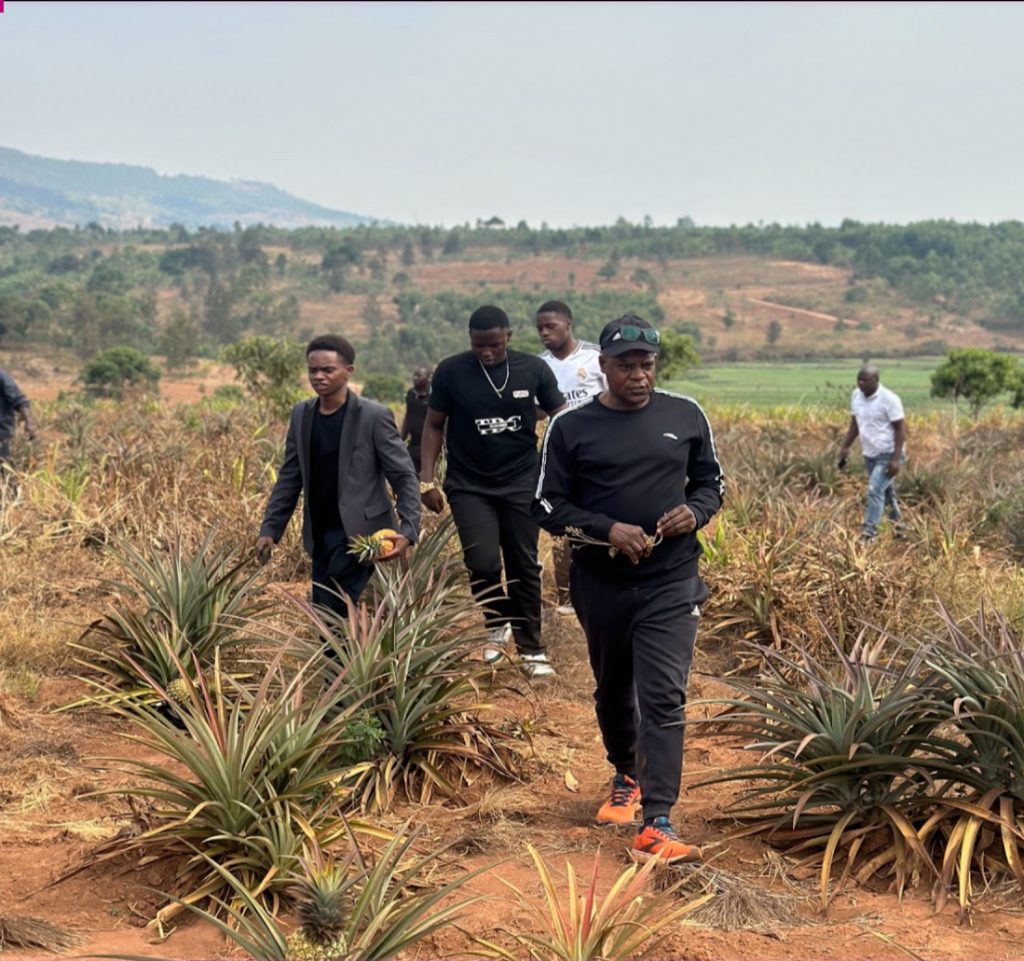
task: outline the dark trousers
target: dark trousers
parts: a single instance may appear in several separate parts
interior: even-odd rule
[[[360,564],[353,555],[348,554],[348,539],[343,530],[337,531],[326,531],[315,546],[312,562],[312,585],[311,600],[314,605],[326,608],[342,616],[348,616],[347,596],[355,605],[373,572],[373,566]]]
[[[449,490],[448,497],[474,593],[485,607],[487,628],[498,628],[507,622],[511,624],[518,652],[522,654],[536,654],[544,651],[541,639],[541,569],[538,559],[539,529],[531,514],[532,491],[504,492],[499,496],[464,490]],[[502,564],[503,560],[507,589],[502,586]]]
[[[668,815],[677,800],[682,776],[686,692],[699,618],[699,604],[707,595],[707,589],[699,577],[660,579],[656,582],[620,582],[594,574],[574,563],[570,574],[572,602],[587,638],[589,657],[596,683],[594,694],[597,718],[608,759],[618,772],[635,778],[640,785],[645,819]]]
[[[556,590],[557,605],[562,606],[570,604],[570,589],[569,582],[572,554],[570,543],[565,537],[554,538],[552,549],[552,557],[553,573]]]
[[[5,488],[8,493],[14,495],[17,491],[17,480],[15,475],[11,447],[11,438],[0,438],[0,488]]]

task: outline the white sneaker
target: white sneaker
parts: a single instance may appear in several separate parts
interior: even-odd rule
[[[570,604],[565,604],[563,605],[558,605],[555,610],[558,615],[571,616],[575,614],[574,606]]]
[[[525,676],[532,679],[544,678],[554,676],[556,672],[545,653],[531,655],[520,655],[520,669]]]
[[[508,623],[502,626],[488,631],[488,642],[483,651],[483,660],[489,664],[494,664],[506,656],[505,648],[512,635],[511,627]]]

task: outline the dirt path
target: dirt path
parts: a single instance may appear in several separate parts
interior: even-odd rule
[[[117,787],[117,780],[100,772],[90,758],[129,751],[120,722],[91,713],[53,714],[50,709],[69,700],[77,690],[75,682],[50,679],[31,708],[19,703],[23,725],[0,733],[0,913],[37,915],[78,929],[88,940],[83,953],[122,953],[178,959],[222,958],[229,953],[218,935],[204,924],[184,924],[165,944],[149,945],[144,927],[172,879],[123,864],[85,871],[54,887],[46,884],[78,863],[90,846],[131,824],[123,799],[91,797],[92,790]],[[556,876],[563,877],[566,859],[583,875],[599,851],[605,885],[625,865],[630,829],[597,829],[591,819],[610,776],[592,716],[591,681],[582,638],[574,620],[550,618],[547,633],[561,675],[552,684],[532,692],[514,674],[500,675],[516,689],[496,697],[498,707],[525,718],[535,749],[524,784],[494,785],[481,778],[460,802],[400,810],[397,815],[417,814],[433,843],[453,843],[457,867],[501,864],[474,882],[474,890],[486,896],[460,924],[471,933],[512,946],[508,930],[531,923],[506,883],[535,898],[541,892],[523,847],[529,841],[542,852]],[[732,797],[731,787],[696,788],[691,785],[714,771],[749,761],[749,755],[691,736],[686,752],[687,774],[676,823],[682,834],[701,843],[715,868],[740,879],[740,887],[782,893],[794,919],[759,931],[679,927],[657,951],[656,958],[701,961],[751,961],[755,959],[923,959],[927,961],[1020,958],[1024,934],[1020,896],[982,896],[971,927],[959,925],[955,906],[934,917],[925,889],[911,892],[901,903],[893,894],[851,886],[837,898],[827,919],[815,911],[816,878],[807,876],[785,883],[769,878],[772,861],[762,844],[729,841],[716,818]],[[424,961],[446,954],[468,959],[472,944],[463,931],[449,926],[411,957]],[[690,691],[693,700],[725,690],[715,678],[725,661],[720,651],[701,654]],[[579,785],[575,792],[566,788],[568,770]],[[11,951],[4,957],[33,958],[33,953]]]
[[[748,302],[773,309],[814,319],[826,321],[833,324],[837,322],[839,318],[837,316],[799,308],[760,299],[752,298],[747,298]]]

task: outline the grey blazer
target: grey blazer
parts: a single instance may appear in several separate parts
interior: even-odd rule
[[[419,482],[409,454],[399,436],[393,415],[387,407],[349,392],[346,412],[340,440],[338,505],[342,522],[348,537],[369,534],[384,527],[391,527],[413,542],[418,539],[421,513]],[[276,544],[280,540],[295,509],[300,491],[304,500],[302,537],[305,550],[312,555],[313,541],[309,507],[309,457],[312,420],[318,397],[295,404],[290,418],[284,458],[277,481],[270,496],[260,530],[260,536],[271,536]],[[398,522],[385,486],[386,479],[397,497]]]

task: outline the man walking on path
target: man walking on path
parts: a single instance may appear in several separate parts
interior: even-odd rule
[[[538,459],[535,427],[538,407],[550,415],[565,406],[551,371],[539,358],[507,348],[512,335],[507,314],[495,306],[481,306],[469,317],[470,350],[442,360],[434,373],[421,451],[423,504],[436,513],[442,511],[444,501],[435,484],[435,469],[444,442],[447,456],[444,485],[475,594],[485,607],[490,641],[483,658],[492,663],[502,658],[506,624],[510,624],[523,672],[536,679],[554,674],[541,640],[541,579],[537,553],[539,529],[530,511]],[[503,562],[507,589],[502,583]]]
[[[568,407],[576,407],[592,396],[606,389],[607,383],[600,367],[600,351],[597,345],[576,339],[572,330],[573,318],[571,308],[562,301],[548,301],[538,308],[535,320],[539,338],[546,349],[538,356],[551,368]],[[553,548],[553,563],[557,597],[556,613],[567,615],[574,614],[569,595],[569,574],[571,552],[565,538],[555,538]]]
[[[421,508],[416,475],[389,408],[351,392],[347,384],[354,368],[355,350],[344,337],[329,335],[315,338],[307,347],[308,377],[317,397],[296,404],[291,414],[282,466],[267,505],[256,546],[258,558],[265,562],[285,531],[301,492],[303,496],[302,543],[312,559],[312,602],[345,616],[348,608],[346,596],[355,604],[371,575],[374,565],[361,563],[349,551],[351,538],[390,528],[399,532],[387,561],[403,555],[419,534]],[[395,493],[400,521],[396,521],[385,480]]]
[[[418,477],[421,467],[421,446],[422,430],[427,416],[432,369],[423,365],[413,371],[413,385],[407,393],[405,412],[401,423],[400,432],[401,439],[408,442],[408,450]]]
[[[699,618],[699,605],[708,594],[697,570],[701,549],[695,533],[721,508],[723,482],[710,427],[702,410],[693,400],[653,388],[660,334],[639,317],[627,315],[606,325],[600,336],[601,366],[609,384],[607,390],[580,406],[553,417],[544,438],[534,509],[541,525],[553,535],[568,533],[575,542],[570,577],[572,600],[585,633],[595,682],[596,715],[609,762],[616,768],[610,796],[597,813],[599,824],[632,824],[642,811],[642,823],[631,847],[636,860],[692,861],[701,857],[699,848],[678,838],[669,816],[678,796],[682,773],[686,692]]]
[[[884,508],[888,507],[889,515],[897,532],[903,528],[902,517],[896,496],[893,481],[903,462],[906,435],[904,410],[900,399],[897,395],[880,384],[878,367],[866,363],[857,374],[857,387],[853,390],[851,400],[851,419],[846,436],[841,446],[838,461],[839,469],[845,468],[851,443],[859,436],[868,478],[867,500],[860,538],[865,541],[874,539],[877,535]]]
[[[29,439],[34,439],[36,435],[30,412],[29,401],[6,370],[0,368],[0,483],[5,482],[8,471],[12,469],[11,447],[16,425],[16,415],[20,418]]]

